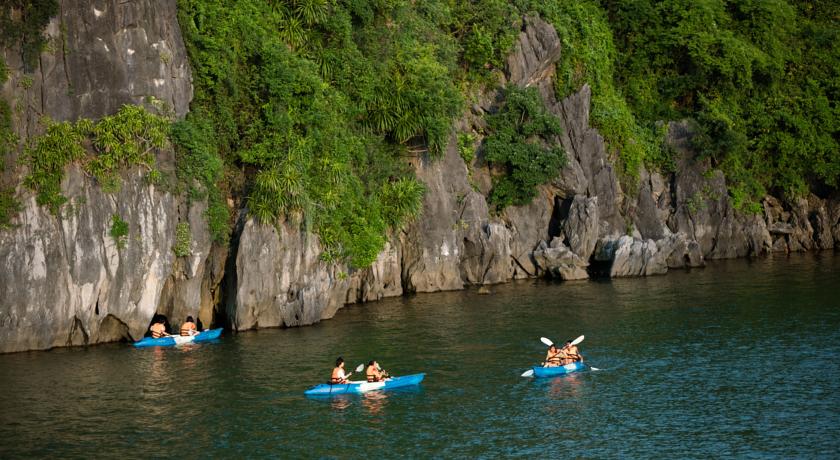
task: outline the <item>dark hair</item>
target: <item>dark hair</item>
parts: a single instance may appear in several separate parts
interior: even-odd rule
[[[342,357],[338,357],[336,360],[336,362],[335,366],[338,367],[339,367],[344,361]]]
[[[368,366],[373,366],[375,362],[375,360],[371,360],[370,362],[369,360]]]
[[[187,322],[192,322],[194,321],[192,316],[187,316],[186,321]]]
[[[567,339],[566,344],[571,344],[572,342],[572,340],[568,340]]]

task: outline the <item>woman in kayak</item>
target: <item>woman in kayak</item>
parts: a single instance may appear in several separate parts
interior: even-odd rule
[[[187,317],[184,323],[182,323],[180,330],[180,336],[190,336],[194,335],[198,333],[197,328],[192,316],[187,316]]]
[[[375,360],[371,360],[368,364],[366,368],[366,377],[368,382],[378,382],[383,381],[389,376],[387,372],[383,371]]]
[[[543,366],[546,367],[556,367],[562,365],[565,357],[563,350],[558,350],[554,344],[549,347]]]
[[[336,365],[332,372],[330,380],[330,384],[342,384],[347,383],[349,377],[353,373],[347,374],[344,373],[344,361],[342,357],[338,357],[336,361]]]

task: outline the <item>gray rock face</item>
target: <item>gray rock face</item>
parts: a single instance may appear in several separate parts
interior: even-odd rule
[[[399,246],[395,246],[387,241],[385,247],[371,267],[355,271],[351,276],[344,303],[368,302],[388,297],[401,296],[403,292],[401,278],[401,254]]]
[[[591,197],[598,197],[599,209],[598,213],[601,223],[600,236],[616,235],[624,231],[623,219],[619,212],[623,196],[616,174],[608,155],[603,137],[589,125],[589,112],[591,100],[591,88],[585,84],[580,91],[551,106],[551,111],[563,120],[564,133],[561,140],[566,153],[568,163],[561,174],[560,178],[570,178],[574,182],[566,184],[560,184],[560,188]],[[580,183],[581,173],[585,183]],[[555,180],[555,185],[560,181]]]
[[[548,81],[554,73],[554,64],[560,57],[561,50],[560,41],[555,29],[549,24],[538,17],[525,17],[525,26],[518,39],[511,54],[507,59],[508,69],[508,81],[521,87],[525,87]]]
[[[175,227],[178,217],[176,199],[145,184],[139,173],[128,181],[117,195],[108,195],[93,187],[78,168],[72,167],[68,172],[62,188],[73,199],[65,208],[61,219],[57,219],[38,206],[33,197],[26,203],[15,228],[0,234],[0,319],[0,352],[50,348],[56,346],[77,345],[141,337],[157,309],[163,287],[171,272],[174,258]],[[112,215],[118,215],[128,223],[128,234],[122,249],[110,235]]]
[[[462,253],[460,230],[464,223],[459,217],[457,206],[458,197],[464,197],[470,189],[466,179],[467,169],[457,152],[454,136],[450,141],[443,159],[434,162],[427,157],[418,158],[415,164],[416,177],[427,186],[422,214],[402,237],[403,258],[402,277],[405,290],[409,292],[429,292],[462,289],[464,285],[460,275],[460,264]]]
[[[504,220],[511,230],[511,240],[510,251],[515,262],[514,269],[514,278],[519,279],[536,276],[538,270],[531,255],[540,242],[550,238],[549,230],[554,208],[554,195],[548,187],[543,186],[538,189],[537,195],[531,203],[525,206],[513,206],[504,210]]]
[[[234,302],[229,305],[228,316],[234,329],[244,330],[261,327],[297,326],[310,324],[332,317],[343,304],[349,283],[345,270],[336,264],[328,264],[320,259],[321,249],[316,237],[299,230],[298,226],[285,222],[275,226],[261,225],[249,218],[241,232],[236,260],[237,282]]]
[[[175,326],[189,313],[203,318],[208,326],[213,317],[215,284],[220,280],[219,258],[209,259],[211,248],[201,205],[189,209],[181,199],[147,184],[141,171],[125,171],[121,191],[108,195],[74,165],[67,168],[61,192],[70,199],[57,218],[38,206],[30,191],[18,189],[24,210],[12,221],[14,228],[0,232],[0,261],[4,268],[0,274],[0,352],[141,338],[155,312],[166,312]],[[13,129],[25,141],[43,130],[40,120],[44,115],[56,120],[93,119],[116,112],[123,104],[146,104],[150,109],[185,114],[192,94],[187,56],[176,19],[175,0],[126,2],[60,1],[60,14],[47,26],[48,45],[33,72],[25,76],[19,52],[10,48],[2,50],[11,78],[0,94],[13,107]],[[178,260],[173,253],[176,224],[189,221],[192,235],[192,255]],[[114,214],[128,223],[128,234],[121,249],[110,234]],[[171,154],[159,151],[159,166],[165,170]],[[26,173],[6,168],[2,179],[12,181],[9,175]],[[168,108],[147,101],[162,100]]]
[[[46,30],[49,46],[41,55],[38,67],[32,76],[32,85],[26,92],[27,104],[38,109],[27,114],[27,121],[19,125],[25,133],[36,132],[40,116],[45,115],[57,120],[75,120],[82,117],[95,119],[112,114],[125,104],[144,105],[153,110],[152,98],[162,101],[178,116],[186,114],[192,95],[191,75],[176,13],[176,0],[139,0],[128,2],[107,2],[91,0],[60,0],[60,14],[50,22]],[[10,86],[17,89],[22,75],[22,63],[17,53],[7,50],[3,53],[12,72]]]
[[[673,268],[690,266],[695,267],[703,265],[703,258],[699,251],[699,245],[695,242],[686,240],[685,235],[680,234],[669,236],[655,241],[651,239],[644,240],[625,235],[615,239],[600,239],[597,245],[593,257],[595,261],[609,264],[609,277],[625,277],[659,275],[667,273],[669,267]]]
[[[586,270],[588,266],[587,262],[564,245],[560,238],[555,237],[552,241],[550,246],[543,241],[533,253],[534,260],[541,272],[546,273],[550,276],[564,280],[581,280],[588,279],[588,274]]]
[[[587,261],[594,249],[598,239],[599,223],[598,197],[589,198],[579,195],[574,197],[569,207],[568,214],[562,226],[562,233],[566,240],[571,251],[580,257]]]

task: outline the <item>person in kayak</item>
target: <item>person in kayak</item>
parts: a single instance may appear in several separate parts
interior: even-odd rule
[[[566,359],[564,364],[568,364],[574,362],[582,362],[583,358],[577,346],[572,344],[572,340],[568,340],[564,346],[563,349]]]
[[[197,327],[194,321],[192,316],[187,316],[185,322],[181,324],[180,331],[180,336],[190,336],[198,334]]]
[[[155,319],[157,320],[150,326],[151,337],[155,338],[159,338],[171,336],[166,332],[165,319],[160,316]]]
[[[344,361],[342,357],[338,357],[336,360],[336,365],[332,372],[330,380],[330,384],[342,384],[347,383],[349,377],[353,373],[345,374],[344,369]]]
[[[553,344],[549,347],[543,366],[546,367],[556,367],[562,365],[565,358],[565,354],[562,350],[558,350],[556,346]]]
[[[383,371],[375,360],[371,360],[368,364],[365,371],[367,380],[369,382],[378,382],[383,381],[389,376],[387,372]]]

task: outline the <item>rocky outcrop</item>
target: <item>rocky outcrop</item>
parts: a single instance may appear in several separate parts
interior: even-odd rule
[[[552,277],[564,280],[583,280],[589,278],[587,268],[589,264],[574,252],[564,245],[563,240],[556,236],[549,245],[543,241],[533,253],[535,263],[542,273],[545,273]]]
[[[389,297],[399,296],[403,294],[401,275],[401,252],[399,246],[386,242],[385,246],[375,262],[368,268],[361,270],[356,270],[351,277],[344,303],[350,303],[374,301]]]
[[[690,147],[690,139],[693,134],[689,122],[670,123],[668,141],[676,153],[676,169],[671,190],[673,198],[671,202],[672,212],[666,224],[672,232],[682,232],[699,243],[704,256],[711,259],[741,257],[767,253],[770,248],[769,232],[763,222],[758,216],[746,214],[735,210],[728,195],[725,179],[721,171],[712,169],[708,159],[698,159]]]
[[[316,237],[300,229],[298,224],[283,222],[275,226],[257,224],[253,219],[248,219],[240,234],[236,259],[236,286],[227,305],[227,315],[232,327],[238,330],[244,330],[261,327],[297,326],[310,324],[332,317],[343,304],[349,283],[346,272],[341,265],[324,262],[321,258],[321,248]]]

